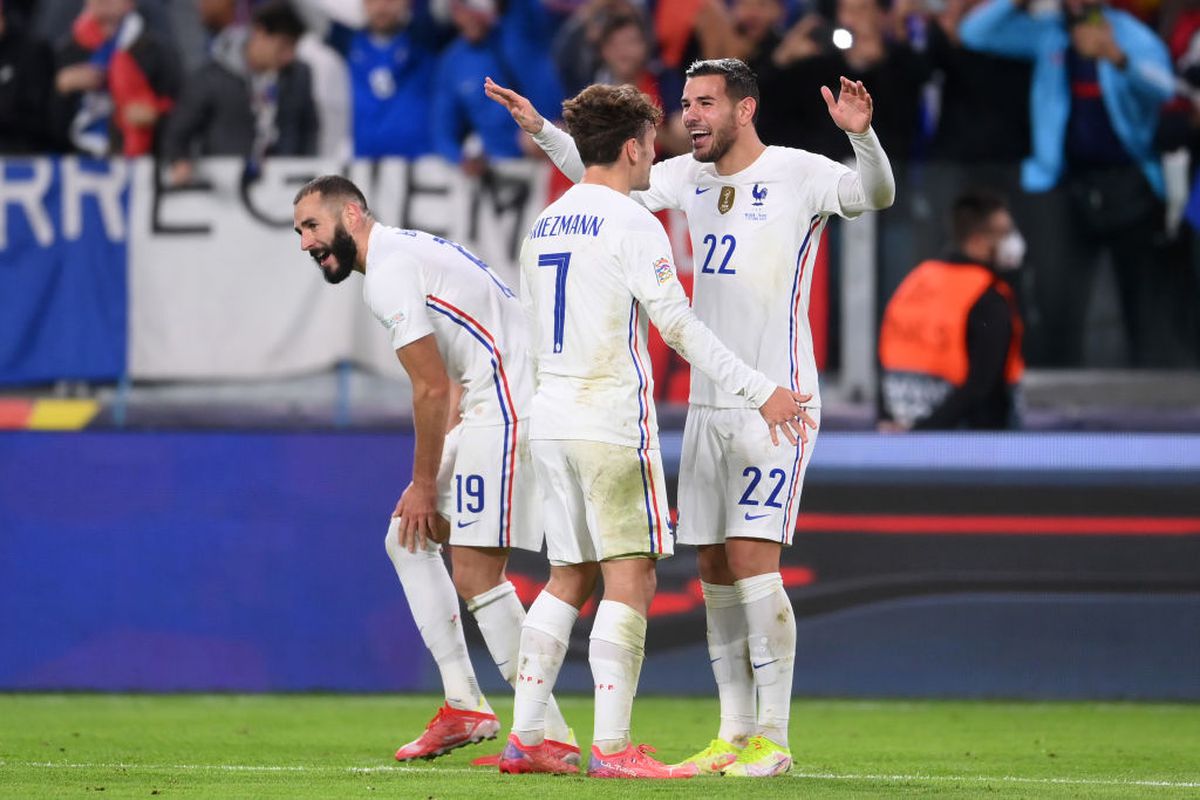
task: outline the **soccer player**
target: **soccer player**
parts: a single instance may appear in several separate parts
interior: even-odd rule
[[[605,589],[590,634],[589,661],[595,685],[595,726],[588,775],[599,777],[678,778],[698,774],[695,763],[671,768],[649,756],[650,748],[631,744],[630,713],[643,658],[647,611],[655,589],[655,560],[672,554],[646,338],[649,318],[666,341],[725,392],[762,414],[753,435],[778,442],[780,429],[791,443],[804,434],[800,406],[811,396],[783,389],[733,355],[695,316],[676,277],[667,235],[651,213],[628,197],[630,190],[648,188],[658,109],[634,87],[591,86],[563,105],[564,117],[577,142],[585,172],[582,180],[543,212],[524,241],[521,253],[522,300],[529,320],[538,381],[531,412],[531,447],[539,482],[544,492],[550,583],[532,604],[522,631],[513,730],[499,762],[501,772],[564,772],[559,762],[545,756],[545,710],[580,609],[602,575]]]
[[[846,217],[889,207],[896,190],[888,159],[870,126],[873,100],[862,84],[842,78],[837,99],[827,86],[821,89],[832,120],[848,135],[857,159],[855,171],[809,151],[763,145],[754,126],[759,98],[755,75],[738,59],[697,61],[688,69],[682,102],[693,151],[653,166],[649,190],[631,196],[651,211],[672,207],[686,212],[696,260],[694,307],[697,315],[734,353],[775,381],[812,395],[802,419],[815,430],[821,407],[808,318],[808,299],[819,238],[830,214]],[[779,570],[782,547],[792,542],[803,478],[815,444],[815,433],[792,448],[764,448],[751,405],[694,369],[681,461],[678,541],[698,546],[698,566],[705,598],[710,658],[720,697],[721,717],[717,738],[687,761],[704,771],[751,777],[779,775],[791,769],[788,730],[796,631],[793,613]],[[526,99],[489,81],[485,87],[573,181],[581,179],[583,169],[571,136],[546,123]]]
[[[316,178],[300,189],[294,201],[294,223],[303,250],[309,253],[330,283],[340,283],[354,271],[363,274],[363,299],[389,333],[398,358],[412,381],[415,441],[412,480],[395,506],[385,543],[424,642],[438,664],[446,700],[421,736],[397,750],[396,759],[434,758],[460,746],[495,737],[501,725],[477,683],[463,635],[455,589],[477,621],[489,651],[507,681],[514,682],[523,609],[504,571],[511,546],[540,552],[543,535],[537,489],[527,447],[528,419],[533,377],[522,311],[513,293],[480,259],[458,244],[423,232],[386,227],[374,219],[360,190],[347,179],[333,175]],[[547,733],[551,757],[566,764],[579,764],[579,751],[553,699],[548,699]],[[453,583],[442,558],[439,543],[449,541],[453,568]],[[460,402],[451,407],[452,385],[461,386]]]

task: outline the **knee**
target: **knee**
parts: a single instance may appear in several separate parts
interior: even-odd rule
[[[452,580],[457,594],[464,600],[468,601],[500,585],[502,576],[497,576],[493,579],[489,576],[483,575],[476,571],[459,569],[456,565],[452,576]]]
[[[550,578],[545,589],[555,597],[573,606],[577,609],[581,608],[595,588],[596,577],[594,572],[575,568],[562,569],[552,568]]]
[[[450,556],[452,567],[452,580],[457,592],[462,599],[469,600],[491,590],[505,582],[505,569],[507,562],[507,551],[464,547],[450,547]]]
[[[397,529],[393,523],[389,528],[385,538],[385,550],[389,558],[394,564],[398,566],[401,555],[405,551],[400,547]]]
[[[726,548],[727,570],[731,579],[729,583],[767,573],[779,572],[779,548],[775,543],[752,541],[745,545]]]
[[[644,581],[643,588],[645,596],[647,599],[647,606],[652,599],[657,589],[657,573],[655,569],[650,569],[644,577]]]
[[[731,585],[734,580],[727,557],[726,547],[722,545],[707,545],[697,548],[698,575],[703,582],[713,584]]]

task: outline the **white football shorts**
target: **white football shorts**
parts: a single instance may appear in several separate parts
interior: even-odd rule
[[[565,565],[638,557],[663,558],[673,554],[673,540],[667,523],[668,505],[660,451],[585,440],[536,440],[531,443],[537,477],[544,500],[544,516],[548,556],[552,565]]]
[[[455,546],[500,548],[511,547],[540,552],[543,540],[542,510],[527,437],[528,419],[521,419],[515,425],[467,426],[460,424],[447,433],[437,480],[439,490],[438,511],[451,525],[449,544]]]
[[[721,544],[729,537],[759,538],[790,545],[793,540],[804,477],[817,437],[817,431],[808,429],[808,442],[792,446],[781,436],[778,448],[772,444],[766,423],[757,410],[690,406],[685,425],[679,475],[679,497],[678,542],[693,545]],[[808,413],[820,424],[820,409],[808,408]]]

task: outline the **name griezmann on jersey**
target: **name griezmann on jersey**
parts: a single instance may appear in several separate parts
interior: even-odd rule
[[[574,214],[572,215],[558,215],[545,217],[537,221],[530,234],[530,238],[540,238],[564,235],[586,235],[594,237],[598,237],[606,218],[584,214]]]

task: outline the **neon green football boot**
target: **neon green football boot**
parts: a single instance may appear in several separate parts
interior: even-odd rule
[[[706,748],[674,765],[676,768],[691,764],[697,767],[700,775],[719,775],[723,769],[733,763],[738,756],[740,749],[728,741],[715,737]]]
[[[724,776],[741,777],[771,777],[785,774],[791,769],[792,758],[789,750],[782,747],[764,736],[754,736],[749,739],[745,747],[734,761],[723,769]]]

